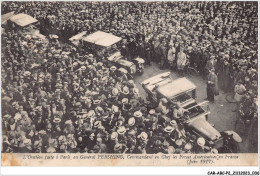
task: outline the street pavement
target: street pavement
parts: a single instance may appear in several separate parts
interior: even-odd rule
[[[236,112],[232,111],[236,109],[236,104],[234,103],[230,103],[226,101],[226,94],[224,94],[220,89],[219,94],[219,95],[215,97],[215,102],[213,103],[209,103],[210,110],[211,112],[208,119],[209,123],[214,124],[214,127],[219,131],[231,130],[238,131],[236,130],[235,130],[236,116]],[[135,76],[135,81],[139,90],[141,96],[144,98],[147,96],[141,85],[142,81],[143,81],[151,77],[159,74],[162,73],[170,71],[171,73],[171,77],[172,79],[176,79],[182,77],[177,73],[168,69],[160,70],[156,63],[152,63],[152,65],[150,66],[145,67],[144,74],[140,76]],[[195,76],[188,76],[187,78],[194,83],[197,87],[196,94],[197,92],[197,98],[196,100],[198,103],[204,101],[205,98],[207,98],[206,89],[206,80],[205,80],[199,75]],[[244,140],[242,136],[243,142],[239,144],[240,151],[241,153],[245,153],[249,152],[248,149],[249,149],[248,140]]]

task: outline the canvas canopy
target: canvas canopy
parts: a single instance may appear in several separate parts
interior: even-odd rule
[[[159,92],[163,95],[168,98],[171,98],[181,93],[196,89],[196,86],[190,81],[186,78],[180,78],[176,80],[175,80],[168,84],[166,84],[158,88],[158,92]]]
[[[85,36],[87,32],[85,31],[82,32],[74,36],[69,39],[71,42],[79,40],[84,36]]]
[[[34,23],[38,22],[38,20],[26,14],[18,14],[13,16],[10,18],[10,22],[11,21],[19,26],[23,27]]]
[[[118,42],[123,39],[120,37],[118,37],[114,35],[100,31],[98,31],[96,32],[91,34],[84,38],[83,39],[84,41],[94,44],[106,47],[108,47]]]
[[[5,24],[14,14],[14,11],[7,13],[1,16],[1,20],[2,20],[1,24]]]

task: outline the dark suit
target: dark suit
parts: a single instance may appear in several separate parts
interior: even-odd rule
[[[218,94],[218,87],[217,89],[218,82],[217,84],[218,80],[218,79],[215,73],[211,72],[210,72],[208,76],[207,89],[207,97],[209,101],[214,102],[214,98],[215,94]]]

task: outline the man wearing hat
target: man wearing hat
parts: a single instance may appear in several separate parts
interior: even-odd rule
[[[176,101],[176,106],[173,111],[173,117],[174,119],[178,119],[178,120],[184,116],[184,113],[187,111],[180,105],[182,104],[178,101],[177,103]]]
[[[177,55],[177,66],[178,70],[182,72],[185,66],[186,66],[187,58],[186,54],[184,52],[183,46],[181,46],[180,49],[179,53]]]
[[[124,145],[120,143],[116,143],[114,147],[114,153],[123,153],[124,149],[125,149]]]
[[[165,65],[165,64],[167,61],[167,54],[166,41],[163,41],[162,44],[159,45],[160,53],[160,69],[163,69]]]
[[[209,150],[211,149],[207,146],[206,147],[206,142],[204,138],[203,137],[199,137],[196,142],[196,143],[193,148],[192,150],[196,153],[205,153]]]
[[[217,93],[218,95],[218,79],[214,69],[211,69],[209,75],[208,74],[207,85],[207,98],[209,101],[214,103],[214,97]]]
[[[207,62],[205,68],[206,75],[208,75],[210,71],[210,70],[215,69],[216,65],[215,57],[213,54]]]
[[[32,146],[31,139],[29,139],[25,138],[23,141],[23,147],[21,148],[19,148],[19,152],[24,153],[32,153]]]
[[[169,113],[169,110],[167,106],[168,102],[169,101],[165,98],[162,98],[159,103],[157,108],[156,109],[157,111],[163,113],[161,114],[165,114],[165,115]]]
[[[168,52],[168,56],[167,60],[168,58],[168,62],[169,64],[171,69],[173,69],[174,65],[175,65],[176,53],[176,49],[174,45],[174,43],[170,43],[169,46],[170,48]]]
[[[223,69],[220,73],[221,76],[220,76],[218,80],[219,80],[219,84],[223,90],[225,92],[229,92],[227,91],[231,90],[231,64],[229,62],[229,55],[225,55],[225,59],[223,65]]]

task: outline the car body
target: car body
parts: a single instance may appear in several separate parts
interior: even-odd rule
[[[124,59],[123,58],[120,52],[118,51],[116,51],[116,52],[112,54],[112,55],[107,58],[110,62],[114,63],[116,66],[125,68],[126,69],[130,72],[129,73],[133,74],[136,73],[136,65],[132,62],[128,61]]]
[[[69,39],[74,46],[78,47],[82,47],[86,49],[89,52],[93,54],[100,59],[105,58],[119,67],[123,67],[124,68],[131,74],[135,74],[137,71],[137,67],[143,69],[139,64],[143,64],[144,62],[145,61],[141,58],[137,58],[133,60],[136,62],[133,62],[129,61],[124,58],[123,57],[120,52],[120,49],[122,45],[122,38],[109,33],[108,33],[101,31],[97,31],[91,34],[87,35],[85,31],[81,33],[80,33],[75,36],[74,36]]]
[[[81,39],[85,37],[87,35],[87,31],[84,31],[70,38],[69,40],[74,46],[78,47],[80,45]]]
[[[207,101],[200,103],[196,103],[196,85],[186,78],[185,77],[174,80],[170,78],[170,72],[166,72],[153,77],[146,80],[142,82],[142,86],[148,95],[148,99],[154,103],[158,104],[161,98],[166,98],[171,104],[175,105],[177,101],[180,102],[182,107],[187,111],[184,121],[180,122],[184,125],[186,131],[189,131],[197,136],[203,137],[207,141],[209,145],[213,145],[216,149],[222,147],[223,143],[223,139],[219,131],[214,128],[207,120],[208,116],[210,113],[208,103]]]
[[[16,14],[13,14],[16,12],[14,11],[11,12],[7,13],[2,15],[1,18],[2,23],[1,21],[2,26],[3,25],[6,24],[9,19]]]
[[[10,17],[12,18],[9,18],[10,21],[20,27],[25,27],[29,25],[35,24],[39,21],[38,20],[34,18],[29,15],[21,13],[19,14],[17,14]]]
[[[40,39],[41,41],[46,42],[48,41],[46,37],[40,33],[38,26],[39,23],[37,19],[33,18],[33,17],[26,14],[21,13],[19,14],[14,14],[10,13],[9,15],[5,17],[9,27],[17,29],[17,32],[22,34],[25,36],[29,36],[32,38]]]

